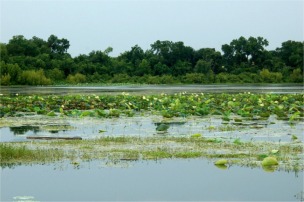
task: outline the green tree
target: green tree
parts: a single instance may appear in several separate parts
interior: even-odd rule
[[[159,62],[160,63],[158,63],[153,67],[154,75],[158,75],[171,74],[171,72],[170,68],[166,65]]]
[[[207,74],[210,71],[212,71],[211,66],[212,66],[211,62],[208,62],[202,59],[201,59],[199,60],[198,60],[194,68],[194,72],[199,73]]]
[[[172,75],[176,76],[183,75],[187,74],[187,73],[191,72],[192,66],[190,62],[178,60],[175,64],[173,68]]]
[[[276,50],[278,54],[278,55],[283,61],[286,65],[292,67],[292,69],[301,68],[303,68],[303,59],[304,51],[303,53],[304,46],[304,42],[299,42],[288,40],[290,41],[283,42],[281,48],[277,48]]]
[[[139,63],[139,64],[137,68],[134,71],[133,75],[140,76],[142,76],[146,74],[150,74],[151,72],[151,66],[148,60],[144,59]]]
[[[217,51],[213,48],[203,48],[196,51],[195,52],[194,57],[195,65],[197,64],[199,60],[202,60],[207,62],[210,63],[210,67],[213,72],[217,74],[225,70],[221,67],[223,66],[222,61],[222,57],[221,53]],[[195,72],[195,67],[194,70]]]
[[[59,68],[53,68],[55,69],[48,70],[47,73],[48,77],[53,81],[63,81],[65,77],[64,72],[58,69]]]
[[[38,48],[35,44],[28,40],[22,35],[16,35],[18,36],[13,36],[13,38],[9,40],[9,42],[6,47],[7,47],[8,55],[13,56],[35,56],[39,54],[39,52]]]
[[[6,49],[6,44],[2,43],[0,43],[0,61],[2,61],[7,62],[9,57],[8,54],[7,47]]]
[[[47,42],[48,46],[51,50],[51,53],[55,54],[64,55],[62,54],[67,53],[67,51],[70,46],[69,42],[68,40],[63,38],[61,39],[54,35],[52,35],[48,38]]]
[[[194,52],[193,48],[189,47],[190,46],[185,46],[183,42],[162,41],[157,40],[157,41],[152,44],[151,45],[151,53],[152,53],[157,56],[159,62],[164,64],[170,68],[171,68],[175,65],[177,61],[184,61],[188,62],[193,63]]]
[[[238,39],[234,39],[229,45],[225,43],[222,47],[222,51],[224,52],[223,57],[225,61],[226,65],[231,66],[229,67],[236,66],[237,66],[243,63],[248,65],[246,66],[258,67],[263,63],[266,58],[265,57],[266,52],[265,47],[268,46],[268,41],[262,37],[256,37],[258,38],[250,37],[247,39],[242,36]]]
[[[130,51],[127,51],[120,55],[118,59],[123,60],[128,63],[131,63],[133,67],[135,67],[136,68],[139,64],[145,58],[145,54],[142,48],[137,45],[133,46]]]

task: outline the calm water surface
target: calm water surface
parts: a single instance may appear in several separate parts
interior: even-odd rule
[[[229,123],[223,121],[220,116],[195,117],[179,118],[181,117],[172,118],[168,124],[170,128],[164,133],[160,133],[155,129],[159,123],[164,120],[161,116],[152,115],[148,116],[143,116],[125,117],[104,119],[87,117],[79,118],[61,117],[51,117],[38,115],[33,116],[17,117],[8,117],[4,120],[11,123],[9,127],[4,126],[0,127],[0,142],[26,141],[28,136],[50,136],[71,137],[78,136],[86,139],[99,138],[105,136],[135,136],[139,137],[158,136],[187,136],[198,133],[209,138],[215,138],[234,139],[239,138],[243,141],[254,141],[291,142],[291,135],[296,135],[302,141],[304,141],[304,122],[298,121],[291,126],[288,121],[278,120],[273,116],[266,120],[245,120],[241,123],[235,123],[232,121]]]
[[[180,92],[197,93],[237,93],[244,92],[267,93],[303,93],[304,89],[303,84],[229,84],[227,85],[131,85],[109,86],[86,86],[82,87],[72,86],[62,86],[40,87],[25,86],[19,87],[9,87],[1,86],[0,93],[5,95],[10,94],[94,94],[118,94],[122,92],[127,92],[133,94],[153,94],[168,93],[168,94]]]
[[[252,168],[233,166],[225,170],[215,167],[212,162],[201,159],[181,160],[173,159],[159,161],[109,162],[102,161],[82,162],[76,167],[68,162],[63,162],[49,165],[17,166],[13,168],[1,168],[1,201],[108,201],[119,200],[142,201],[152,200],[173,201],[187,201],[191,200],[204,201],[304,201],[303,178],[303,172],[298,173],[278,171],[270,173],[260,168]],[[162,120],[158,117],[139,117],[112,119],[68,119],[29,117],[18,118],[13,126],[0,128],[0,141],[24,141],[26,137],[36,135],[81,136],[85,138],[95,138],[101,135],[113,136],[118,135],[158,135],[155,130],[157,123]],[[0,87],[0,94],[93,94],[117,94],[123,92],[128,92],[132,94],[149,94],[185,92],[210,92],[215,93],[234,92],[281,93],[303,93],[303,85],[285,85],[161,85],[78,87]],[[215,117],[211,118],[179,120],[179,124],[171,124],[166,135],[189,135],[201,132],[204,136],[215,137],[228,137],[270,141],[290,141],[290,134],[296,134],[303,142],[303,123],[298,123],[292,127],[283,121],[266,120],[255,123],[260,128],[250,128],[251,124],[240,126],[234,131],[221,131],[216,128],[224,125],[221,119]],[[45,128],[56,125],[69,127],[71,128],[53,131]],[[217,130],[210,130],[210,126],[215,127]],[[106,130],[101,134],[98,130]]]
[[[214,166],[213,163],[202,159],[194,159],[190,160],[172,160],[150,161],[122,162],[113,165],[103,161],[97,161],[82,163],[76,168],[68,163],[63,163],[48,165],[24,166],[19,166],[12,169],[6,168],[1,168],[1,201],[15,201],[20,200],[22,196],[32,197],[36,201],[101,201],[105,200],[110,201],[114,200],[123,201],[127,200],[136,201],[158,200],[167,201],[188,201],[192,200],[201,201],[292,201],[298,201],[303,200],[303,173],[284,172],[276,171],[272,173],[266,172],[260,168],[255,169],[233,166],[225,170],[220,169]]]

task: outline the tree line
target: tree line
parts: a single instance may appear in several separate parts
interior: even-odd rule
[[[182,42],[162,41],[158,40],[152,44],[148,50],[144,50],[137,45],[115,57],[108,56],[114,50],[110,47],[102,51],[98,50],[72,57],[68,52],[70,45],[69,40],[52,35],[46,41],[35,36],[28,40],[22,35],[12,36],[8,43],[0,43],[1,56],[0,61],[0,69],[1,85],[36,85],[94,83],[144,83],[155,84],[188,83],[195,84],[222,83],[279,83],[286,82],[299,83],[303,82],[303,50],[304,42],[293,41],[289,40],[282,43],[280,47],[269,51],[265,49],[269,44],[268,40],[261,37],[252,37],[246,38],[242,36],[233,40],[228,44],[222,45],[221,52],[211,48],[203,48],[196,50]]]

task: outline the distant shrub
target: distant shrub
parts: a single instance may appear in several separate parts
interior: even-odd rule
[[[76,73],[75,75],[68,75],[67,80],[68,83],[72,84],[85,83],[86,81],[86,76],[80,73]]]
[[[294,70],[293,71],[290,76],[290,81],[292,82],[299,83],[303,82],[303,73],[300,68],[298,68]]]
[[[10,80],[11,78],[10,74],[4,74],[6,75],[2,75],[0,79],[0,84],[2,85],[6,85],[4,86],[10,85]]]
[[[271,72],[267,69],[263,69],[260,73],[260,74],[262,81],[262,82],[269,83],[277,83],[282,82],[282,77],[283,79],[282,73],[278,72]]]
[[[60,81],[64,80],[65,75],[63,74],[65,73],[57,68],[53,68],[55,69],[52,69],[48,71],[47,72],[48,77],[52,80],[55,81]]]
[[[240,73],[238,76],[241,83],[256,83],[260,82],[260,76],[258,74],[246,72],[242,72],[244,73]]]
[[[9,78],[10,82],[8,83],[13,84],[17,84],[17,80],[21,72],[22,72],[20,66],[19,68],[18,64],[6,64],[6,63],[2,61],[0,64],[0,70],[1,78],[6,79],[6,83],[9,75],[10,79]]]
[[[52,79],[46,78],[46,77],[43,70],[41,69],[37,71],[35,70],[29,70],[23,71],[20,75],[18,80],[19,82],[19,84],[28,85],[50,85],[52,83],[51,80]]]
[[[169,84],[180,83],[177,78],[171,75],[154,76],[148,75],[146,78],[146,83],[151,84]]]
[[[162,84],[170,84],[179,83],[179,82],[176,78],[171,75],[163,75],[159,77],[161,85]]]
[[[205,75],[202,73],[189,73],[184,76],[182,78],[183,83],[187,83],[190,84],[194,83],[195,84],[199,84],[204,83],[205,79]]]
[[[120,73],[122,74],[115,74],[111,80],[112,83],[130,83],[130,77],[129,75],[125,73]]]

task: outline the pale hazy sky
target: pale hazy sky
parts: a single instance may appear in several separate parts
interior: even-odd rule
[[[104,50],[110,46],[114,49],[112,56],[116,56],[137,44],[145,50],[149,49],[151,44],[158,40],[182,41],[187,45],[196,49],[210,47],[220,51],[223,44],[229,43],[233,40],[243,36],[247,38],[261,36],[267,39],[270,43],[267,49],[272,50],[280,46],[282,42],[289,40],[303,41],[304,1],[300,0],[172,0],[1,0],[1,20],[0,41],[5,44],[15,35],[23,35],[28,39],[36,36],[45,40],[52,34],[69,40],[71,45],[68,51],[73,57],[82,54],[87,54],[93,50]]]

